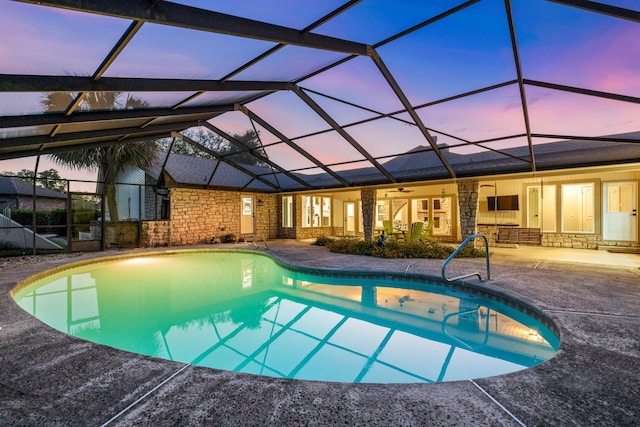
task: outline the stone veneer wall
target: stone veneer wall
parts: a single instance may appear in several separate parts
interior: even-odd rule
[[[171,225],[170,221],[166,220],[161,221],[141,221],[141,232],[142,238],[141,245],[144,247],[168,246],[170,241]]]
[[[494,225],[478,225],[477,228],[477,232],[480,233],[484,234],[487,238],[490,246],[495,246],[499,227],[497,227]]]
[[[169,221],[144,221],[142,227],[142,245],[147,246],[164,246],[187,245],[210,243],[216,238],[220,238],[226,235],[233,234],[236,238],[240,238],[241,198],[241,192],[199,189],[173,188],[171,194],[170,208],[171,212]],[[267,239],[272,239],[278,237],[279,209],[277,195],[267,194],[255,194],[256,234],[261,234]]]
[[[370,240],[373,238],[374,222],[374,216],[376,201],[376,192],[374,188],[368,187],[361,189],[361,194],[364,235],[365,240]]]
[[[597,249],[599,240],[601,236],[596,234],[584,234],[562,233],[543,233],[542,238],[542,246],[570,248],[593,249]]]
[[[610,247],[633,248],[640,247],[640,243],[638,242],[621,241],[601,240],[601,234],[584,234],[562,233],[543,233],[542,238],[542,246],[570,248],[592,249],[596,249],[599,247]]]
[[[584,249],[597,249],[600,247],[610,247],[633,248],[640,247],[639,242],[601,240],[601,234],[553,233],[542,233],[541,246],[546,247],[571,248]],[[478,232],[485,234],[487,236],[490,246],[495,246],[495,242],[499,227],[492,226],[478,226]]]
[[[279,195],[269,194],[255,194],[256,234],[260,234],[266,239],[280,238],[281,220],[281,198]]]
[[[477,214],[479,206],[478,193],[478,180],[462,180],[457,182],[458,190],[458,198],[461,234],[463,240],[470,235],[475,234],[477,229]]]

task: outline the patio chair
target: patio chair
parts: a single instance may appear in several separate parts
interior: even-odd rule
[[[387,235],[387,236],[391,236],[393,233],[393,225],[391,220],[383,220],[383,233]]]
[[[432,220],[427,223],[427,225],[422,228],[422,231],[421,235],[420,240],[434,241],[433,236],[432,238],[433,233],[433,229],[436,222]]]
[[[410,234],[409,235],[409,240],[412,241],[420,240],[422,237],[423,228],[424,224],[423,222],[415,222],[411,224]]]
[[[384,230],[383,231],[387,236],[388,238],[392,238],[396,240],[400,239],[404,239],[404,233],[400,231],[396,231],[393,226],[393,222],[390,220],[383,220],[383,226]]]

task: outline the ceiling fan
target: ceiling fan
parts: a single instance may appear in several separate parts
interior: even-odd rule
[[[397,193],[410,193],[414,191],[415,190],[404,189],[406,188],[400,187],[394,190],[391,190],[386,193],[385,192],[385,197],[388,197],[388,194],[390,194],[393,196]]]

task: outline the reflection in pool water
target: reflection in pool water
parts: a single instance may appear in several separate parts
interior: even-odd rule
[[[259,253],[212,251],[184,252],[112,260],[71,268],[43,278],[20,289],[14,296],[20,306],[54,328],[81,338],[124,350],[202,366],[270,376],[326,381],[383,383],[449,381],[497,375],[530,367],[552,357],[559,344],[556,336],[540,322],[508,306],[480,296],[420,281],[404,281],[392,278],[334,277],[294,272],[280,266],[269,257]]]

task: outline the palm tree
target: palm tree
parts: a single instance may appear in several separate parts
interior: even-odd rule
[[[104,183],[108,212],[112,221],[118,221],[118,215],[115,181],[118,174],[132,167],[143,168],[151,165],[156,159],[160,146],[154,141],[126,143],[77,150],[52,154],[50,156],[55,163],[75,169],[94,172],[98,170],[98,179]],[[85,95],[80,105],[80,109],[95,111],[98,110],[128,108],[141,108],[148,107],[148,102],[128,94],[124,100],[121,92],[91,92]],[[46,111],[65,111],[74,99],[74,94],[70,93],[50,92],[42,99],[42,104]]]

